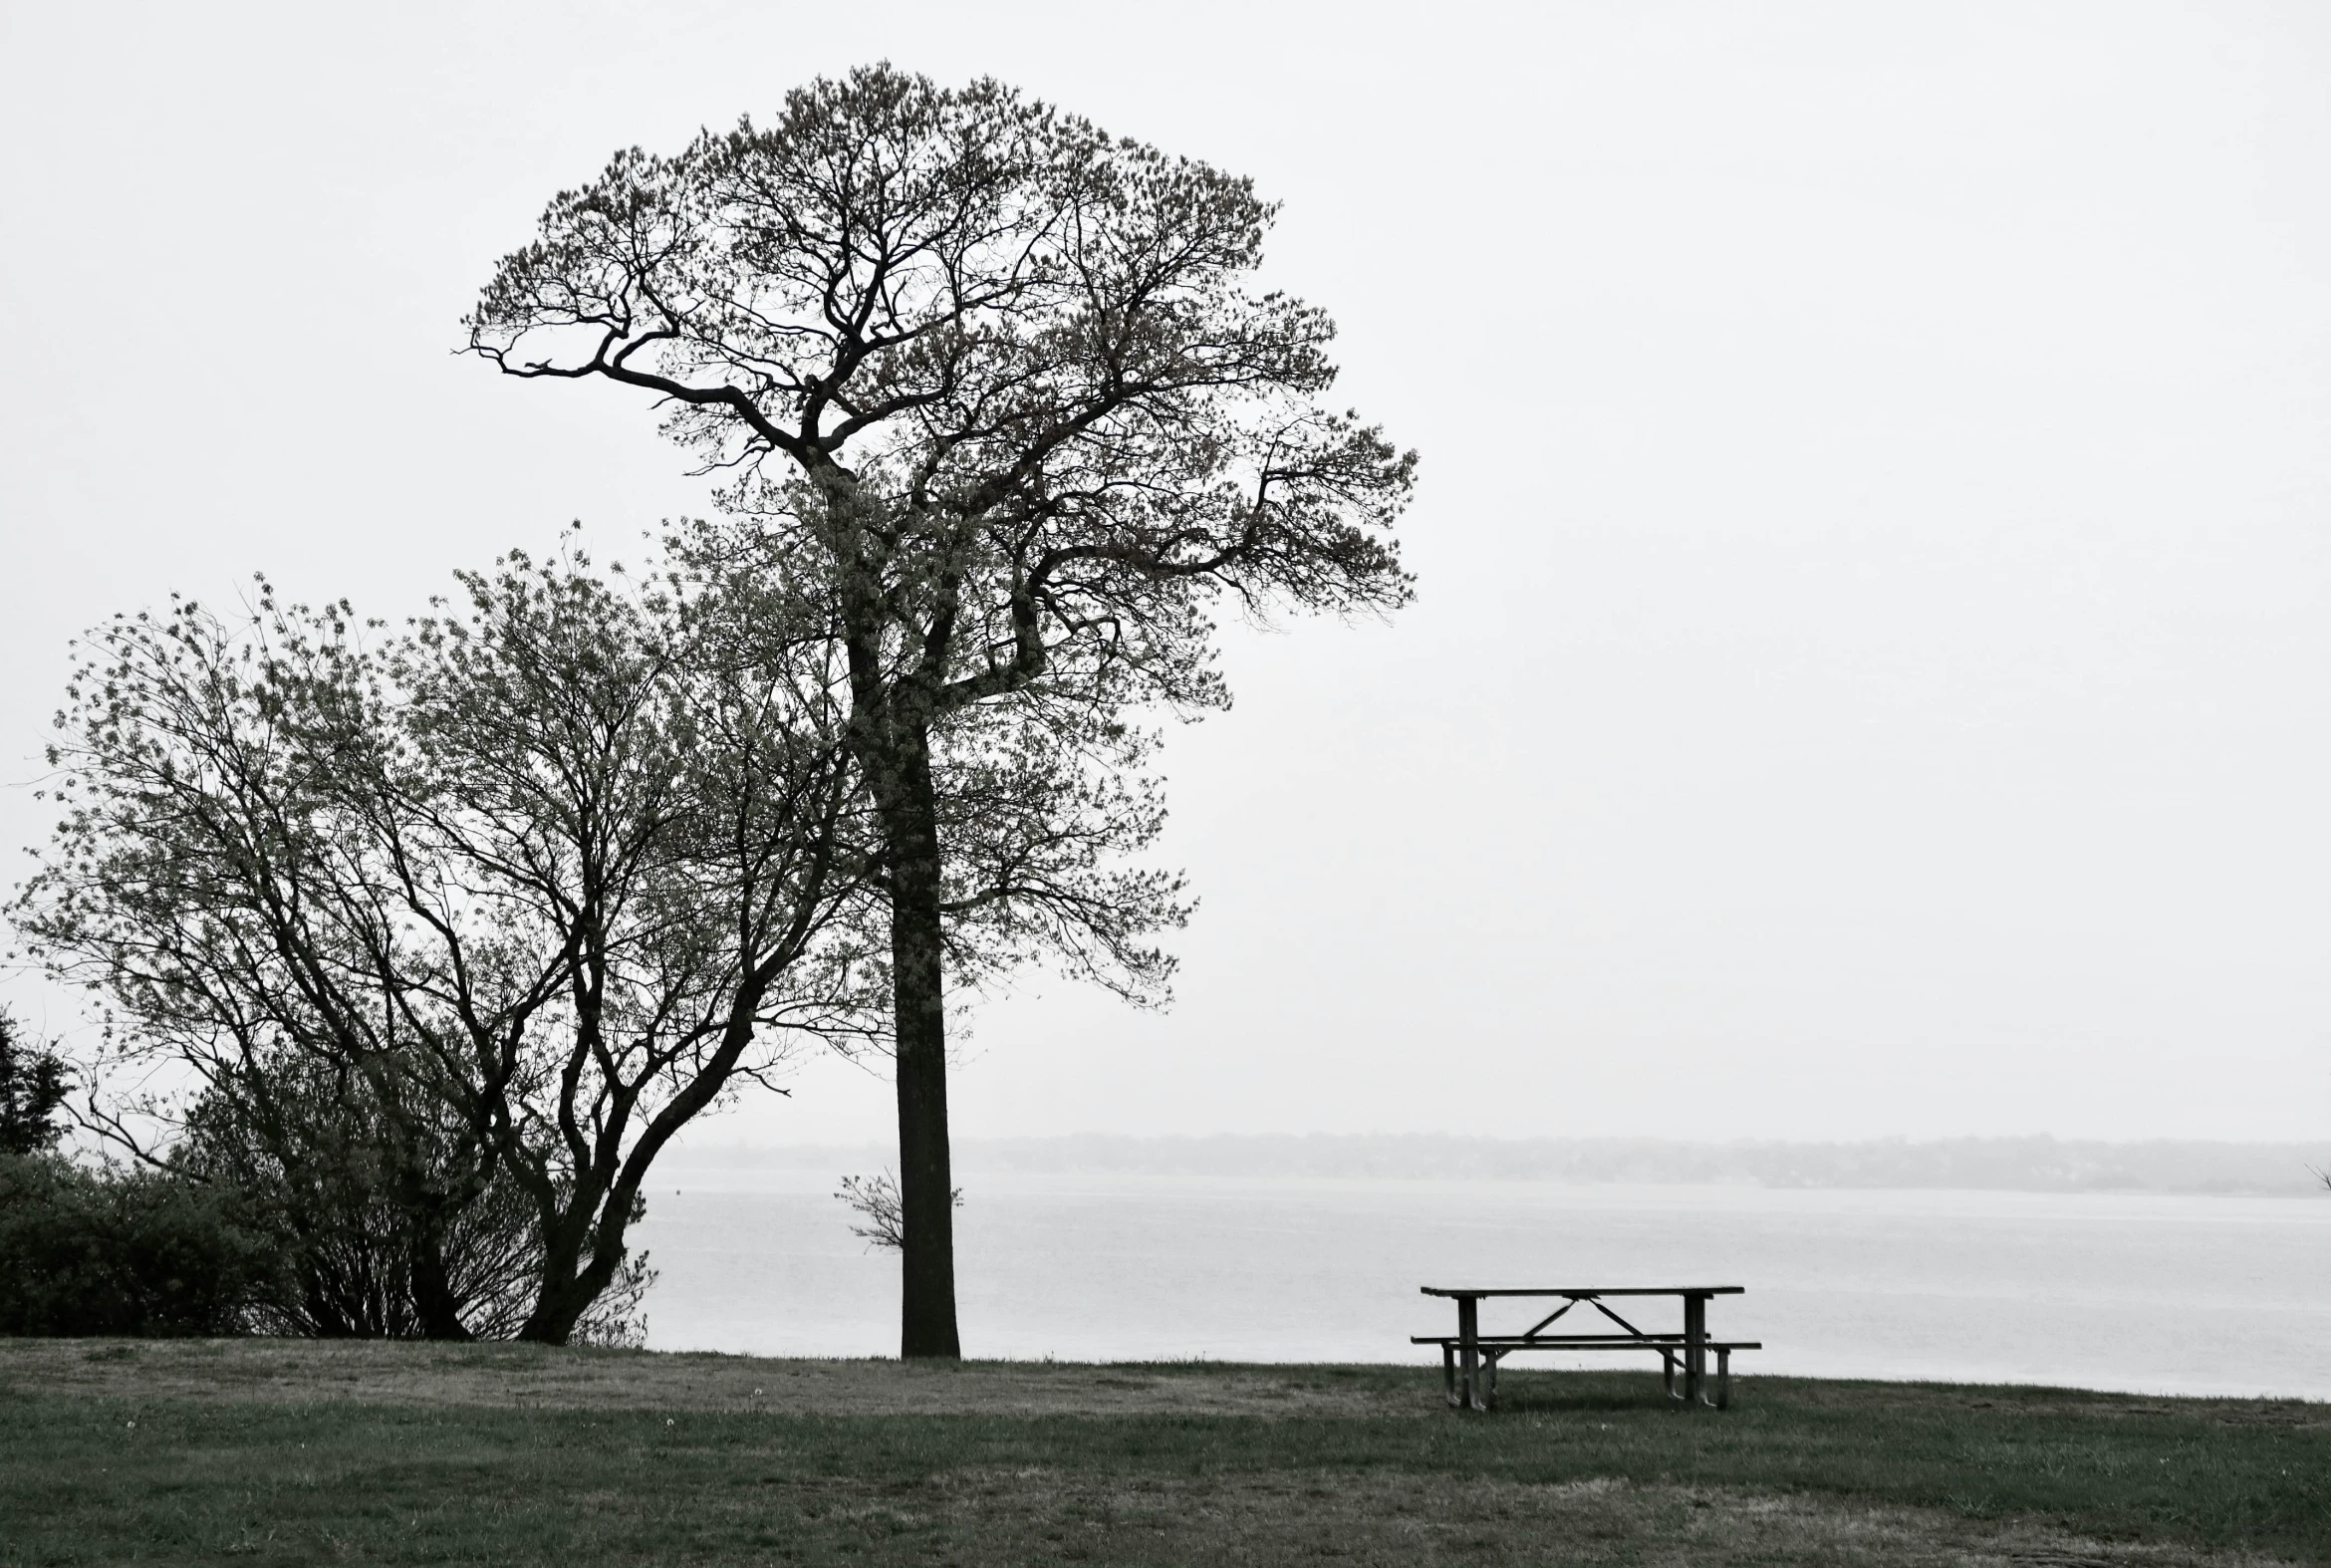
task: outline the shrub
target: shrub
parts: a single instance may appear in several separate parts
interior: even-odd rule
[[[67,1336],[221,1336],[247,1331],[256,1306],[279,1291],[280,1251],[268,1236],[244,1222],[231,1193],[167,1172],[87,1171],[53,1155],[0,1154],[0,1334]]]
[[[53,1146],[61,1131],[57,1120],[71,1083],[62,1060],[53,1052],[36,1052],[24,1043],[18,1026],[6,1010],[0,1010],[0,1155],[32,1155]]]
[[[396,1076],[370,1077],[288,1051],[254,1055],[236,1071],[219,1073],[194,1103],[171,1159],[175,1169],[236,1195],[244,1222],[269,1236],[282,1262],[275,1293],[259,1304],[255,1322],[263,1332],[303,1337],[515,1339],[537,1303],[544,1258],[539,1211],[529,1192],[434,1100]],[[641,1255],[631,1255],[575,1326],[579,1342],[636,1345],[645,1337],[638,1306],[652,1276]]]

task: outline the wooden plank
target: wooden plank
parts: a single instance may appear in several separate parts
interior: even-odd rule
[[[1706,1401],[1706,1349],[1707,1337],[1705,1323],[1706,1297],[1691,1292],[1684,1297],[1684,1325],[1685,1400],[1695,1405]]]
[[[1661,1287],[1548,1287],[1515,1288],[1420,1287],[1421,1293],[1433,1296],[1462,1298],[1513,1297],[1558,1297],[1589,1298],[1601,1296],[1710,1296],[1745,1293],[1744,1285]]]
[[[1600,1314],[1631,1334],[1642,1336],[1645,1332],[1609,1307],[1601,1299],[1589,1298],[1589,1304]]]
[[[1632,1332],[1623,1334],[1603,1333],[1549,1335],[1516,1334],[1476,1334],[1477,1342],[1484,1344],[1556,1345],[1560,1344],[1610,1342],[1651,1345],[1665,1343],[1679,1346],[1685,1342],[1682,1333],[1646,1332]],[[1413,1336],[1415,1343],[1435,1342],[1440,1336]]]
[[[1562,1350],[1633,1349],[1680,1351],[1685,1347],[1681,1335],[1665,1335],[1638,1339],[1622,1336],[1573,1340],[1551,1338],[1525,1341],[1503,1336],[1479,1336],[1475,1343],[1485,1350],[1494,1348],[1501,1352],[1531,1349]],[[1703,1349],[1758,1350],[1764,1348],[1761,1342],[1718,1341],[1711,1338],[1703,1343]],[[1411,1336],[1411,1343],[1452,1347],[1458,1342],[1452,1337],[1430,1336]]]
[[[1459,1352],[1461,1386],[1472,1409],[1484,1411],[1488,1409],[1486,1390],[1481,1387],[1478,1347],[1477,1299],[1469,1296],[1458,1296],[1457,1301]]]
[[[1579,1305],[1579,1298],[1572,1298],[1565,1301],[1563,1305],[1524,1332],[1524,1338],[1534,1336],[1575,1308]]]

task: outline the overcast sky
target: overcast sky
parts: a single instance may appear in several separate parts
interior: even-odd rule
[[[677,149],[699,126],[773,114],[786,87],[880,57],[950,82],[988,73],[1127,134],[1248,174],[1284,206],[1268,270],[1340,320],[1346,396],[1425,457],[1407,533],[1421,599],[1391,627],[1296,623],[1227,639],[1237,709],[1169,737],[1173,859],[1202,895],[1172,1012],[1154,1017],[1042,982],[974,1017],[953,1090],[958,1137],[1068,1132],[1408,1131],[1824,1138],[2011,1133],[2331,1139],[2331,15],[2321,4],[1173,4],[66,5],[0,0],[0,846],[42,836],[38,754],[77,630],[172,592],[230,599],[252,573],[397,617],[506,545],[540,545],[574,517],[613,555],[703,496],[641,405],[611,387],[515,384],[452,352],[471,296],[556,190],[589,179],[618,146]],[[892,1126],[884,1084],[826,1065],[711,1135],[786,1143],[872,1140]],[[73,1001],[15,972],[0,996],[51,1031],[73,1026]]]

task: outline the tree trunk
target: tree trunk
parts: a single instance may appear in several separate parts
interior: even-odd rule
[[[408,1265],[411,1292],[424,1339],[467,1342],[474,1337],[459,1316],[459,1306],[452,1291],[436,1226],[433,1222],[414,1240]]]
[[[565,1196],[566,1208],[547,1211],[542,1221],[544,1252],[534,1305],[516,1337],[521,1341],[563,1346],[569,1343],[578,1323],[608,1285],[620,1265],[629,1212],[618,1214],[612,1203],[600,1214],[600,1227],[613,1226],[614,1258],[609,1258],[596,1246],[587,1262],[585,1255],[591,1210],[604,1202],[605,1193],[596,1179],[579,1178]]]
[[[578,1324],[605,1287],[593,1284],[587,1272],[580,1276],[567,1277],[556,1289],[547,1286],[538,1293],[535,1305],[516,1336],[519,1341],[559,1346],[568,1345]]]
[[[953,1274],[951,1162],[947,1113],[940,871],[934,792],[926,737],[916,734],[898,759],[885,815],[890,861],[902,1233],[902,1357],[960,1357]]]

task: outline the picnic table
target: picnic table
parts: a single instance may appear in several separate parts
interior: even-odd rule
[[[1744,1293],[1743,1286],[1483,1288],[1420,1287],[1424,1295],[1455,1299],[1458,1327],[1454,1336],[1412,1336],[1412,1343],[1440,1345],[1443,1356],[1444,1385],[1449,1405],[1487,1411],[1494,1407],[1497,1366],[1506,1355],[1525,1350],[1587,1351],[1650,1350],[1662,1356],[1667,1395],[1687,1405],[1708,1404],[1723,1410],[1729,1402],[1729,1358],[1732,1351],[1762,1349],[1761,1343],[1711,1339],[1706,1328],[1706,1305],[1713,1296]],[[1519,1334],[1485,1335],[1479,1329],[1479,1304],[1484,1298],[1561,1298],[1562,1305]],[[1608,1297],[1681,1297],[1684,1327],[1677,1333],[1643,1331],[1605,1303]],[[1583,1302],[1592,1306],[1624,1333],[1547,1333],[1547,1329]],[[1707,1356],[1716,1356],[1715,1396],[1708,1399]],[[1680,1397],[1675,1386],[1680,1365],[1685,1385]]]

